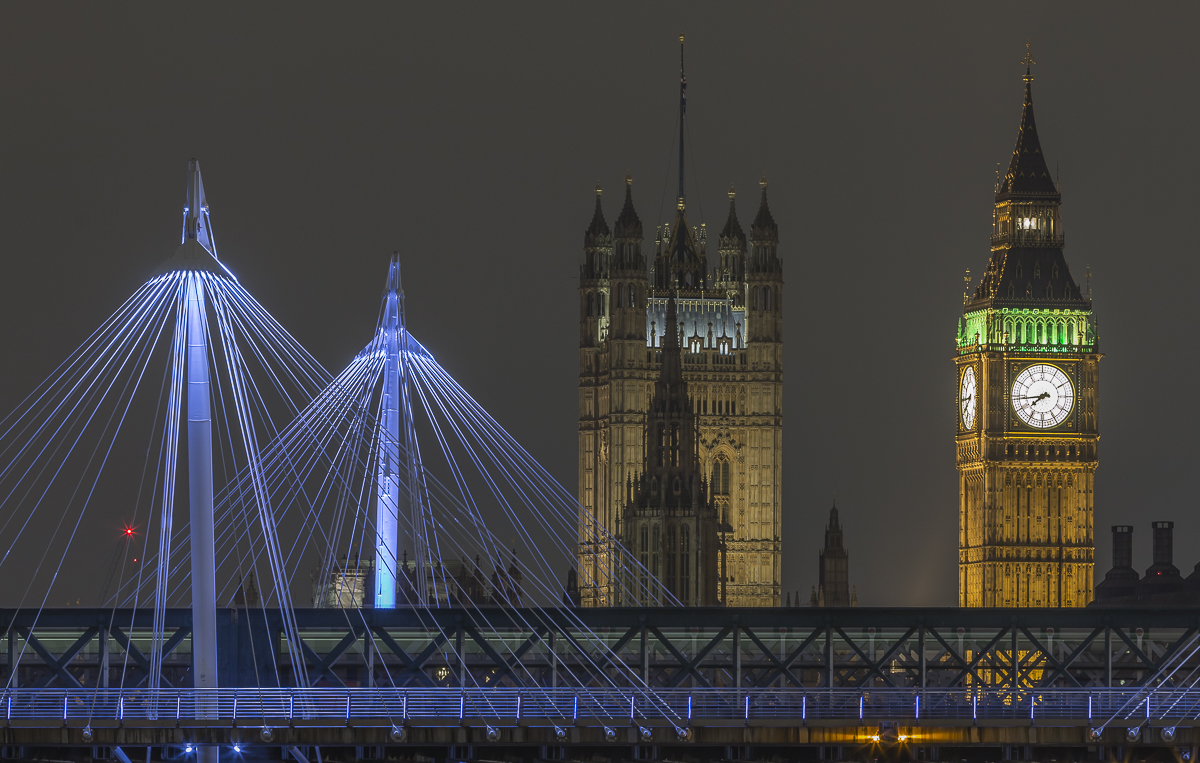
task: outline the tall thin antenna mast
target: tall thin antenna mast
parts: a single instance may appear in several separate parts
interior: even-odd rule
[[[684,139],[686,108],[686,78],[684,66],[684,54],[683,50],[684,36],[681,32],[680,38],[680,52],[681,72],[679,113],[679,180],[678,199],[685,199],[685,148]]]

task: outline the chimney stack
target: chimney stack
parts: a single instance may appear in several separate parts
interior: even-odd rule
[[[1153,533],[1153,564],[1168,566],[1173,564],[1173,521],[1158,521],[1152,523]]]
[[[1114,525],[1112,529],[1112,568],[1132,568],[1132,542],[1133,526],[1125,525]]]
[[[1185,585],[1179,570],[1172,564],[1173,550],[1173,522],[1167,521],[1152,522],[1153,542],[1153,563],[1139,582],[1137,592],[1139,603],[1153,606],[1156,602],[1155,597],[1161,594],[1170,594],[1183,589]]]
[[[1119,606],[1133,604],[1136,600],[1139,576],[1132,565],[1133,557],[1132,549],[1133,527],[1128,525],[1113,525],[1112,530],[1112,554],[1113,564],[1103,580],[1095,587],[1094,601],[1102,606]]]

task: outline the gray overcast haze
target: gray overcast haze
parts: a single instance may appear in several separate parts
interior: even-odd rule
[[[955,603],[957,510],[953,338],[967,268],[979,275],[987,262],[995,164],[1007,165],[1018,131],[1025,41],[1033,42],[1037,124],[1048,161],[1061,175],[1068,262],[1081,285],[1090,264],[1101,343],[1101,459],[1096,498],[1097,572],[1109,568],[1109,524],[1136,524],[1135,566],[1149,566],[1149,521],[1176,521],[1176,564],[1187,574],[1200,558],[1200,520],[1196,508],[1198,339],[1192,328],[1197,250],[1200,12],[1195,4],[1067,3],[949,4],[445,4],[162,4],[4,3],[0,9],[0,412],[10,410],[170,255],[177,243],[188,158],[200,159],[220,255],[248,289],[329,369],[339,370],[368,339],[374,325],[390,251],[401,251],[411,327],[450,371],[573,492],[576,478],[578,264],[599,178],[611,225],[627,169],[647,235],[671,213],[679,31],[687,33],[690,215],[720,230],[733,182],[744,228],[754,218],[759,177],[766,173],[785,266],[785,381],[784,589],[807,591],[816,581],[817,550],[831,500],[838,499],[860,605],[951,605]]]

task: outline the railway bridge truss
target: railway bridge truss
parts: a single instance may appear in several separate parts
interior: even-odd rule
[[[69,609],[44,612],[36,636],[27,629],[31,614],[0,610],[10,638],[4,667],[8,689],[0,698],[6,745],[24,751],[49,748],[167,759],[209,745],[236,755],[312,759],[319,748],[326,759],[437,758],[729,758],[1124,759],[1130,755],[1192,758],[1200,716],[1200,690],[1189,687],[1200,662],[1196,649],[1200,612],[1131,610],[781,609],[618,608],[587,610],[448,607],[440,610],[296,609],[300,648],[292,649],[279,610],[239,608],[218,610],[219,684],[234,688],[198,689],[191,687],[190,609],[167,610],[161,679],[153,689],[146,655],[154,632],[152,610]]]

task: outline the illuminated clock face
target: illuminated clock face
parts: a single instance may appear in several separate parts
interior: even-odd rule
[[[974,366],[969,366],[963,374],[960,389],[960,408],[962,424],[964,429],[971,430],[974,426],[976,415],[976,397],[977,387]]]
[[[1025,368],[1018,374],[1011,392],[1013,408],[1021,420],[1031,426],[1044,429],[1056,426],[1065,420],[1073,407],[1074,391],[1069,378],[1058,367],[1047,364],[1036,364]]]

